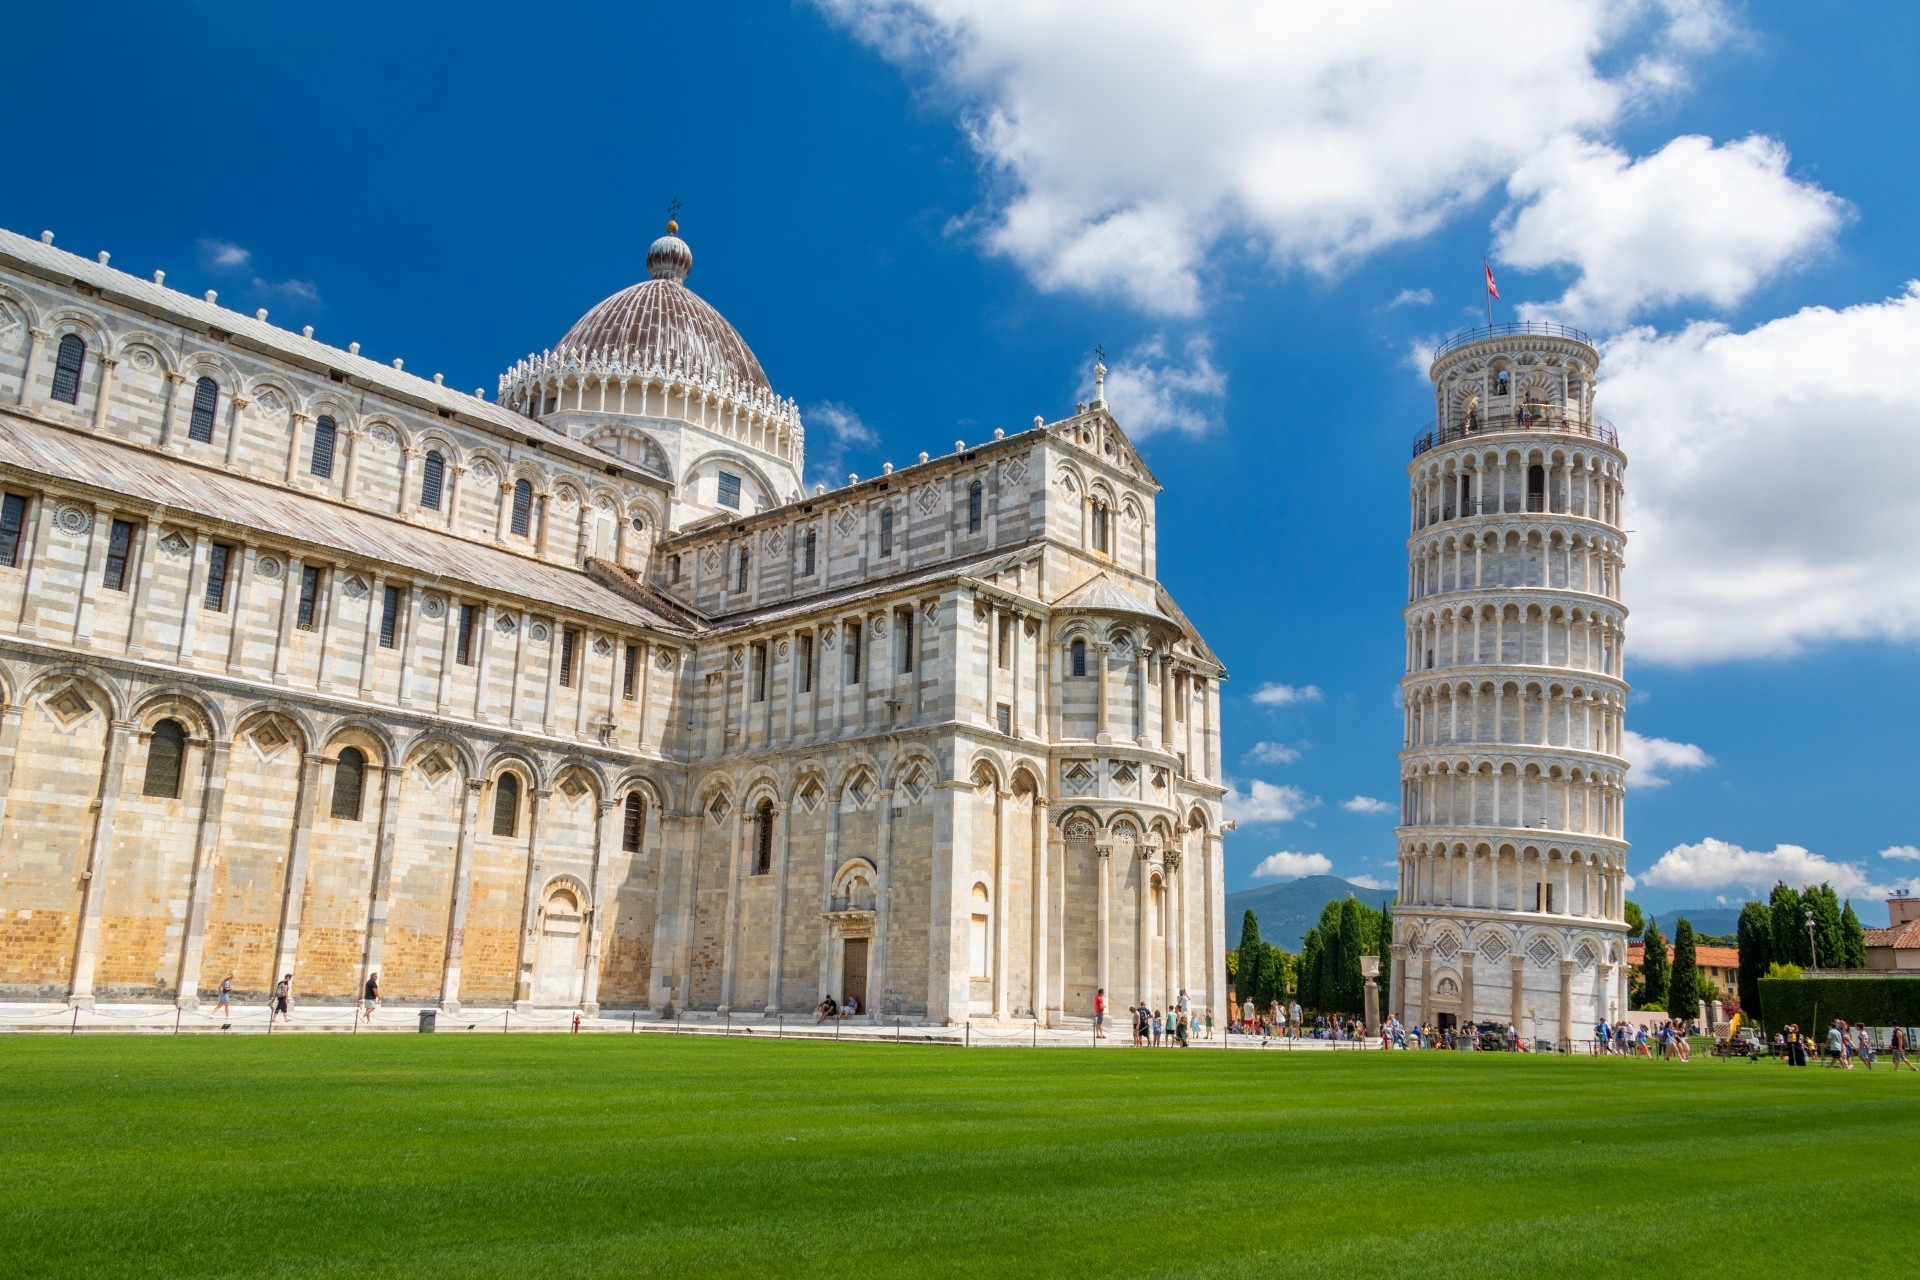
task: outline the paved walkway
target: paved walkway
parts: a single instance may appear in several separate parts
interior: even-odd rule
[[[475,1034],[569,1033],[574,1028],[574,1011],[563,1009],[514,1010],[498,1007],[471,1007],[452,1012],[415,1004],[384,1004],[369,1021],[361,1019],[357,1008],[341,1004],[296,1004],[290,1021],[270,1022],[264,1000],[236,1001],[230,1014],[217,1015],[210,1003],[189,1011],[158,1003],[100,1003],[89,1009],[76,1009],[59,1002],[0,1002],[0,1034],[371,1034],[418,1033],[422,1010],[434,1009],[436,1033]],[[810,1014],[771,1018],[758,1014],[729,1017],[702,1011],[664,1020],[645,1011],[603,1011],[597,1016],[580,1015],[580,1033],[724,1035],[823,1040],[874,1041],[982,1047],[1132,1047],[1124,1033],[1095,1041],[1090,1024],[1036,1030],[1032,1023],[981,1021],[954,1027],[872,1022],[862,1019],[818,1024]],[[1286,1041],[1235,1035],[1194,1042],[1192,1048],[1267,1051],[1354,1051],[1377,1049],[1377,1042]]]

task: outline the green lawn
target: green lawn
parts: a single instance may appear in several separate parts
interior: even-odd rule
[[[624,1036],[359,1036],[0,1039],[0,1274],[116,1276],[794,1275],[1386,1274],[1755,1274],[1763,1261],[1830,1248],[1878,1273],[1920,1208],[1913,1172],[1920,1075],[1695,1060],[1691,1064],[1496,1055],[1004,1050]]]

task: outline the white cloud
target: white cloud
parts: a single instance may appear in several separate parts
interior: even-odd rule
[[[1136,438],[1171,429],[1190,435],[1203,435],[1218,422],[1219,400],[1225,395],[1227,379],[1211,362],[1211,342],[1202,335],[1188,340],[1178,358],[1169,358],[1164,337],[1159,334],[1116,360],[1107,373],[1105,393],[1114,417],[1130,435]]]
[[[1271,707],[1282,707],[1305,702],[1317,702],[1323,699],[1322,691],[1315,685],[1294,686],[1282,683],[1266,682],[1250,698],[1257,705]]]
[[[1259,763],[1272,764],[1289,764],[1299,761],[1301,754],[1299,750],[1281,743],[1258,742],[1246,755],[1246,759]]]
[[[1920,508],[1920,451],[1912,447],[1920,402],[1920,282],[1898,297],[1839,310],[1813,306],[1742,332],[1702,322],[1667,336],[1636,328],[1606,343],[1600,407],[1617,423],[1632,461],[1627,477],[1632,651],[1639,659],[1675,663],[1792,654],[1812,642],[1863,638],[1909,640],[1920,635]]]
[[[1884,859],[1920,861],[1920,848],[1913,845],[1903,845],[1890,847],[1881,851],[1879,856]]]
[[[1321,853],[1304,853],[1281,851],[1269,855],[1259,863],[1252,873],[1254,879],[1275,878],[1298,878],[1303,876],[1328,874],[1332,867],[1331,860]]]
[[[1565,134],[1521,165],[1506,184],[1514,203],[1502,217],[1494,251],[1500,260],[1524,269],[1571,267],[1578,276],[1558,302],[1520,307],[1523,318],[1549,318],[1610,329],[1651,308],[1695,300],[1723,308],[1734,306],[1777,273],[1830,244],[1847,208],[1839,198],[1787,175],[1788,151],[1775,140],[1757,135],[1716,147],[1709,138],[1692,135],[1675,138],[1659,151],[1635,161],[1616,147]]]
[[[315,282],[293,279],[276,282],[269,281],[256,276],[252,282],[254,288],[261,293],[275,295],[297,302],[316,304],[320,301],[319,291]]]
[[[1372,797],[1356,795],[1341,803],[1341,808],[1352,813],[1372,815],[1392,813],[1396,811],[1396,806]]]
[[[203,261],[210,267],[226,269],[243,269],[251,264],[251,252],[240,245],[213,239],[201,239],[199,245]]]
[[[1661,771],[1701,769],[1713,765],[1714,759],[1699,746],[1655,737],[1646,737],[1628,729],[1624,736],[1624,755],[1632,767],[1628,776],[1630,786],[1649,788],[1665,787],[1673,780]]]
[[[1860,864],[1834,860],[1797,845],[1781,844],[1769,851],[1752,850],[1710,837],[1698,843],[1675,846],[1640,876],[1640,882],[1653,887],[1702,890],[1735,888],[1753,896],[1763,893],[1779,880],[1795,886],[1827,881],[1842,897],[1881,898],[1893,893],[1894,886],[1876,883]]]
[[[1292,785],[1277,785],[1253,779],[1244,791],[1230,781],[1223,803],[1227,819],[1245,825],[1267,822],[1281,822],[1293,820],[1321,802]]]
[[[1427,288],[1413,289],[1402,289],[1392,300],[1385,305],[1389,309],[1410,305],[1431,305],[1435,299],[1431,290]]]
[[[807,432],[807,460],[811,482],[827,485],[829,489],[838,487],[846,481],[844,469],[850,452],[856,449],[869,449],[880,443],[877,433],[863,422],[855,411],[843,403],[830,401],[810,406],[805,413]]]
[[[1382,246],[1424,235],[1562,133],[1603,131],[1632,104],[1670,91],[1685,78],[1675,58],[1719,39],[1718,5],[1704,0],[1484,0],[1452,6],[1397,0],[1336,8],[1192,0],[1176,13],[1158,0],[1111,0],[1094,15],[1073,0],[817,0],[821,7],[959,115],[992,194],[971,220],[989,250],[1014,258],[1042,288],[1119,296],[1153,314],[1192,315],[1203,308],[1206,257],[1219,243],[1247,247],[1277,264],[1327,272]],[[1524,56],[1500,57],[1518,31],[1525,31]]]
[[[1352,884],[1358,887],[1371,890],[1386,890],[1394,887],[1391,883],[1370,875],[1364,874],[1344,877]]]

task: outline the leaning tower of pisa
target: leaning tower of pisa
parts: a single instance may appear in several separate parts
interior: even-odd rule
[[[1623,805],[1624,621],[1620,593],[1625,537],[1620,521],[1624,458],[1613,429],[1593,412],[1597,353],[1584,333],[1536,322],[1473,330],[1440,347],[1431,366],[1436,419],[1412,446],[1404,724],[1391,1006],[1407,1024],[1514,1024],[1525,1038],[1556,1043],[1588,1040],[1595,1020],[1626,1010]]]

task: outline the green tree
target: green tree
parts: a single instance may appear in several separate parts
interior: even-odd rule
[[[1772,913],[1766,903],[1750,902],[1743,906],[1737,925],[1736,942],[1738,953],[1738,997],[1743,1011],[1750,1017],[1760,1017],[1759,979],[1773,961],[1772,932]]]
[[[1818,886],[1809,886],[1802,891],[1802,899],[1806,909],[1814,915],[1817,950],[1811,961],[1815,968],[1845,968],[1845,946],[1840,903],[1830,884],[1824,883]]]
[[[1304,937],[1298,969],[1298,998],[1304,1009],[1319,1011],[1324,1008],[1322,987],[1323,983],[1324,955],[1320,933],[1317,927],[1307,931]]]
[[[1774,886],[1769,899],[1769,907],[1772,918],[1772,961],[1797,965],[1803,968],[1811,966],[1809,938],[1804,921],[1805,909],[1799,892],[1780,882]]]
[[[1265,956],[1256,913],[1250,908],[1244,912],[1240,945],[1237,952],[1236,983],[1235,989],[1242,1000],[1257,998],[1257,992],[1262,981],[1262,967]]]
[[[1842,916],[1842,967],[1853,969],[1864,969],[1866,965],[1866,951],[1863,926],[1849,899],[1844,905]]]
[[[1700,974],[1697,962],[1695,935],[1690,921],[1684,917],[1677,921],[1671,972],[1668,976],[1669,995],[1666,1006],[1669,1016],[1676,1019],[1690,1019],[1698,1017],[1697,1004]]]
[[[1657,1009],[1665,1007],[1669,973],[1669,959],[1665,940],[1656,921],[1648,920],[1646,925],[1642,965],[1643,989],[1640,1008]]]
[[[1358,1014],[1364,1010],[1364,980],[1361,975],[1360,957],[1363,949],[1362,903],[1349,895],[1342,904],[1338,933],[1339,939],[1339,964],[1336,974],[1337,1009],[1343,1013]]]
[[[1646,924],[1646,918],[1640,906],[1631,900],[1625,900],[1624,915],[1628,928],[1629,938],[1638,938],[1642,937]]]

